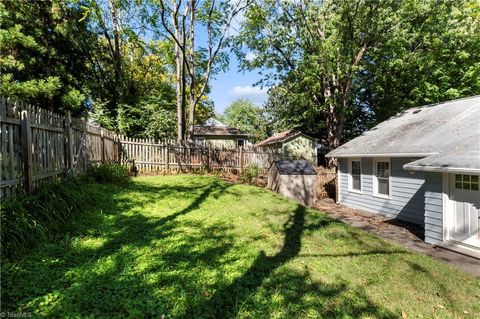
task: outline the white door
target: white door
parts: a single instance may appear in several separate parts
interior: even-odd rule
[[[447,217],[448,239],[466,245],[480,248],[480,204],[479,175],[461,174],[451,174],[450,197],[451,203],[448,209],[449,213]]]

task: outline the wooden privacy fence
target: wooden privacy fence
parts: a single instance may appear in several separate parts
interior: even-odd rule
[[[270,149],[254,148],[255,147],[230,149],[228,148],[213,148],[191,143],[186,143],[180,144],[173,141],[161,141],[150,139],[138,139],[121,136],[120,139],[122,158],[124,162],[133,162],[140,173],[150,173],[176,171],[222,170],[226,172],[236,173],[240,173],[246,168],[251,165],[255,165],[259,167],[261,172],[265,172],[273,161],[280,158],[280,154],[274,150]]]
[[[119,155],[116,137],[113,133],[88,123],[86,119],[71,118],[70,114],[62,115],[19,102],[15,102],[0,96],[0,137],[1,141],[0,154],[0,194],[2,198],[12,196],[22,188],[28,193],[40,182],[46,180],[54,180],[68,172],[74,175],[85,172],[89,163],[119,160]]]
[[[317,197],[322,198],[335,198],[336,194],[336,168],[329,168],[317,167]]]
[[[72,118],[69,113],[62,115],[29,105],[12,101],[0,96],[0,194],[1,198],[12,196],[21,190],[29,192],[43,181],[54,180],[67,174],[75,175],[85,172],[92,163],[118,162],[134,164],[140,173],[152,173],[178,171],[182,172],[219,170],[236,174],[241,173],[252,164],[258,166],[260,174],[265,173],[273,161],[281,159],[285,156],[273,149],[249,147],[232,149],[207,147],[203,145],[188,143],[179,144],[174,141],[160,141],[152,139],[138,139],[121,136],[88,122],[85,118]],[[335,170],[319,170],[318,181],[319,197],[326,197],[335,192]]]

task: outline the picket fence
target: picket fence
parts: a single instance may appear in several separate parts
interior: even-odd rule
[[[160,141],[152,139],[139,139],[120,136],[120,144],[123,161],[135,166],[140,173],[152,173],[181,171],[185,172],[211,170],[219,170],[236,174],[241,173],[250,166],[256,165],[260,172],[265,172],[273,161],[283,156],[274,149],[258,148],[253,147],[243,148],[214,148],[203,145],[192,143],[180,143],[166,140]]]
[[[85,172],[92,163],[119,162],[133,166],[140,173],[152,173],[180,171],[184,172],[206,170],[221,170],[227,172],[240,173],[250,165],[257,165],[261,171],[266,171],[272,161],[282,157],[275,150],[251,148],[242,149],[211,148],[201,145],[184,143],[180,144],[170,140],[136,139],[118,135],[91,123],[85,118],[72,118],[69,112],[63,115],[0,96],[0,198],[12,197],[22,191],[29,192],[45,181],[56,180],[68,174],[75,175]]]

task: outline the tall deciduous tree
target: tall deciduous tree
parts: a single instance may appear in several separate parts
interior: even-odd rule
[[[271,70],[262,83],[276,86],[274,98],[268,104],[273,105],[283,100],[289,103],[307,98],[309,102],[297,107],[295,119],[300,121],[309,117],[319,119],[324,123],[323,135],[332,149],[338,147],[344,137],[365,128],[364,121],[359,121],[355,118],[369,119],[373,122],[381,118],[376,115],[391,113],[383,102],[396,101],[395,110],[423,101],[435,101],[478,92],[478,25],[478,2],[465,0],[453,2],[441,1],[388,1],[366,0],[342,1],[288,1],[266,0],[251,6],[247,12],[244,30],[237,38],[237,52],[241,58],[248,52],[254,52],[255,59],[243,59],[243,67],[248,69],[261,68]],[[399,103],[402,97],[413,96],[429,96],[428,99],[408,99],[415,103]],[[456,45],[463,49],[458,52],[453,49]],[[408,78],[411,73],[418,82]],[[293,114],[284,108],[285,114]],[[352,130],[351,125],[358,126]]]
[[[250,0],[224,1],[208,0],[204,1],[190,0],[177,0],[170,2],[163,0],[149,0],[148,19],[147,19],[155,32],[160,33],[167,33],[169,39],[174,42],[177,78],[176,82],[177,94],[178,140],[191,139],[193,135],[196,109],[208,90],[208,86],[211,76],[227,66],[227,57],[223,50],[229,38],[230,27],[234,18],[250,5]],[[197,45],[197,30],[204,31],[206,37],[201,45]],[[184,115],[186,111],[186,100],[188,96],[188,131],[184,131],[185,124]]]
[[[263,109],[257,106],[248,100],[246,99],[238,99],[230,104],[225,110],[222,120],[227,124],[232,127],[238,128],[251,134],[253,143],[264,139],[270,134],[268,123],[264,115]]]

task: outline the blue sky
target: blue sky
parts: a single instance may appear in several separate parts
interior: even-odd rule
[[[257,105],[261,106],[267,99],[267,88],[262,89],[258,86],[252,86],[262,78],[258,73],[258,71],[247,71],[243,72],[239,70],[237,58],[234,53],[230,53],[230,64],[229,68],[226,72],[218,74],[210,83],[211,89],[209,96],[214,102],[216,113],[223,113],[226,107],[231,104],[235,100],[241,98],[245,98]]]

